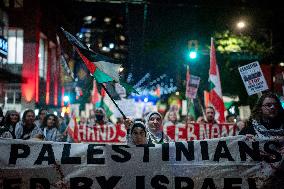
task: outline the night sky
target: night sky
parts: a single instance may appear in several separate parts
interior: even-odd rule
[[[268,40],[268,33],[271,31],[273,35],[273,41],[274,53],[264,60],[258,60],[262,63],[271,63],[278,64],[284,60],[283,46],[283,29],[280,27],[284,21],[282,13],[284,8],[275,3],[264,1],[204,1],[187,1],[183,0],[171,1],[152,0],[148,2],[146,10],[144,4],[129,4],[127,15],[125,4],[97,3],[76,2],[70,3],[72,7],[66,15],[69,23],[65,23],[74,32],[78,32],[82,24],[82,18],[89,15],[120,16],[124,17],[129,50],[127,62],[123,64],[126,68],[126,73],[134,73],[134,82],[140,80],[146,73],[150,73],[152,79],[165,73],[169,76],[174,79],[177,85],[182,85],[182,80],[185,80],[186,65],[190,64],[191,73],[197,75],[201,76],[201,88],[206,89],[207,85],[209,65],[209,55],[205,53],[199,57],[198,62],[190,63],[187,57],[187,41],[193,39],[198,40],[199,44],[199,50],[207,52],[210,44],[210,38],[216,32],[227,30],[237,32],[235,26],[236,21],[243,17],[249,24],[243,34],[248,34],[256,38],[262,37],[263,40]],[[217,51],[217,61],[221,70],[223,65],[222,56]],[[224,86],[229,79],[221,72],[221,79],[224,80]],[[64,0],[58,9],[65,6]],[[225,93],[233,89],[229,88],[227,91],[223,88]],[[238,74],[235,69],[234,74]],[[224,70],[229,72],[232,70]]]

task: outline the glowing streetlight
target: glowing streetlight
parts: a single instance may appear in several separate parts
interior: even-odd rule
[[[238,21],[236,25],[238,29],[242,29],[246,27],[246,23],[243,21],[239,21],[239,23]]]

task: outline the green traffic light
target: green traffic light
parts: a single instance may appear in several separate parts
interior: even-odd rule
[[[189,54],[189,58],[192,59],[196,59],[197,57],[197,52],[195,51],[190,51]]]

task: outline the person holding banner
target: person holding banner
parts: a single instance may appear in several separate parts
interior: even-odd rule
[[[146,128],[145,124],[141,121],[135,121],[133,125],[131,127],[130,131],[129,144],[140,145],[146,144],[148,143],[147,141]]]
[[[217,122],[215,119],[215,110],[212,106],[208,106],[205,111],[206,121],[206,123],[211,124],[216,124]]]
[[[4,126],[0,127],[0,137],[7,138],[16,138],[15,133],[15,129],[16,125],[20,120],[20,116],[18,112],[14,110],[9,110],[8,112],[7,110],[4,120],[3,125]]]
[[[252,114],[247,122],[245,127],[241,130],[239,134],[242,135],[251,135],[259,137],[264,137],[268,138],[274,136],[284,136],[284,111],[281,105],[280,101],[276,95],[270,92],[266,92],[260,97],[252,111]]]
[[[37,116],[36,115],[36,119],[34,123],[39,127],[42,129],[43,129],[43,125],[42,127],[43,121],[45,117],[48,113],[48,110],[44,108],[43,108],[41,109],[40,109]]]
[[[164,134],[162,126],[162,116],[159,112],[153,111],[148,114],[146,120],[147,132],[147,136],[148,144],[160,144],[170,142],[170,138],[165,134]]]
[[[22,121],[18,122],[16,126],[15,131],[16,139],[21,139],[26,140],[34,138],[41,139],[42,139],[43,135],[42,130],[34,123],[35,119],[35,114],[33,110],[29,109],[23,113]]]
[[[59,124],[58,117],[56,115],[52,114],[47,114],[44,119],[42,125],[43,129],[44,139],[46,141],[52,141],[57,142],[61,141],[61,135],[58,129],[59,128]]]

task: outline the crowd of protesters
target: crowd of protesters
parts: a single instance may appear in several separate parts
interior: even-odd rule
[[[20,114],[14,110],[8,110],[4,116],[2,109],[0,107],[0,137],[5,138],[21,139],[25,140],[32,139],[47,141],[62,142],[72,142],[72,139],[68,138],[67,125],[66,120],[62,117],[54,114],[50,114],[47,109],[41,109],[36,117],[34,110],[29,109],[24,112],[22,118],[20,118]],[[158,144],[170,142],[170,138],[164,133],[162,128],[165,127],[182,123],[214,124],[218,124],[218,122],[215,118],[215,112],[214,108],[209,106],[205,110],[205,116],[198,117],[195,121],[193,117],[187,117],[183,120],[180,120],[180,116],[176,110],[170,110],[165,114],[164,118],[160,113],[155,111],[146,113],[143,118],[133,120],[129,119],[117,121],[123,123],[127,129],[127,140],[129,144],[139,145],[144,144]],[[235,124],[237,125],[240,135],[246,135],[262,137],[279,136],[284,136],[284,111],[278,98],[276,95],[270,92],[266,92],[260,97],[252,111],[250,118],[247,121],[243,120],[237,120]],[[91,116],[88,119],[80,118],[79,125],[89,124],[95,127],[97,124],[102,125],[112,125],[112,123],[108,121],[106,114],[103,108],[97,108]],[[228,123],[233,121],[228,119]]]

